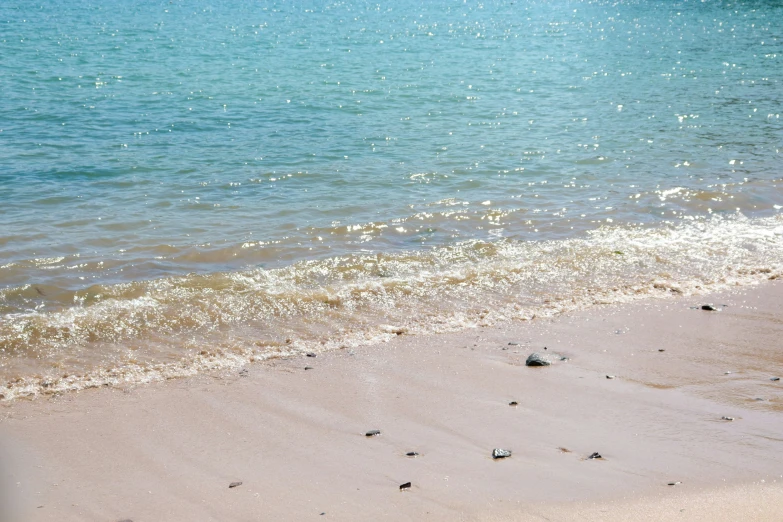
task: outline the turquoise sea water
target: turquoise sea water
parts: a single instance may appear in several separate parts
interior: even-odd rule
[[[150,380],[279,355],[372,342],[400,331],[422,334],[544,314],[637,296],[695,292],[776,277],[783,271],[783,4],[778,1],[606,2],[602,1],[262,2],[223,0],[212,2],[5,0],[0,8],[0,392],[6,397],[116,382]]]

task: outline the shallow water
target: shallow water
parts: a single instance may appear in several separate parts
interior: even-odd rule
[[[205,7],[182,2],[43,1],[37,4],[8,0],[0,8],[0,370],[5,396],[123,381],[142,381],[270,356],[370,342],[401,331],[433,332],[649,295],[696,292],[777,277],[783,265],[783,160],[781,153],[783,90],[783,5],[778,2],[501,2],[289,3],[220,1]]]

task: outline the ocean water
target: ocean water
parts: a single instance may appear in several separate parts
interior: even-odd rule
[[[4,0],[0,7],[0,394],[4,399],[112,384],[144,382],[308,351],[348,348],[406,333],[419,335],[550,315],[577,308],[653,296],[685,295],[783,277],[783,1],[506,1],[286,2],[244,1]]]

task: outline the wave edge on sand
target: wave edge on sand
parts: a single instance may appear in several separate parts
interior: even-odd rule
[[[582,238],[536,242],[466,242],[425,252],[389,254],[364,254],[301,262],[281,269],[195,275],[86,289],[73,294],[74,305],[53,310],[9,313],[0,320],[0,376],[5,377],[0,393],[5,400],[122,384],[138,384],[237,367],[256,361],[383,342],[402,333],[421,335],[453,331],[509,321],[551,316],[596,305],[619,303],[652,297],[690,296],[780,278],[783,274],[783,215],[752,219],[739,215],[662,227],[603,227]],[[14,289],[4,290],[6,303]]]

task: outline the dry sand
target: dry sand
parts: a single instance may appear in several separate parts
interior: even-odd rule
[[[4,472],[11,475],[2,507],[17,506],[21,520],[93,521],[420,520],[783,520],[783,382],[769,379],[783,373],[783,284],[774,283],[706,297],[643,301],[628,305],[603,306],[565,316],[427,337],[402,335],[386,344],[247,366],[247,376],[222,373],[127,389],[103,389],[8,405],[0,409]],[[542,369],[524,366],[526,356],[545,347],[571,359]],[[719,313],[691,309],[705,302],[730,305]],[[511,458],[493,461],[493,447],[514,450]],[[379,437],[364,436],[371,428],[383,431]],[[399,491],[400,484],[410,481],[411,490]],[[598,451],[604,459],[585,459]]]

